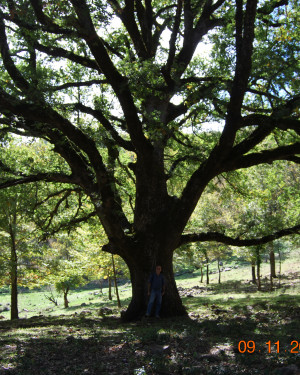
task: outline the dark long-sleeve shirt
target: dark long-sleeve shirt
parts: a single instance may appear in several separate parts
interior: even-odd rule
[[[156,273],[152,273],[149,279],[149,283],[151,284],[151,290],[157,291],[161,291],[163,288],[165,284],[164,276],[162,274],[158,275]]]

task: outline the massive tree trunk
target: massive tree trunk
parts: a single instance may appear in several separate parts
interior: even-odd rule
[[[130,271],[132,286],[132,300],[123,318],[129,320],[140,318],[145,314],[148,302],[147,287],[150,274],[155,271],[156,264],[161,265],[166,284],[166,291],[162,303],[161,316],[172,316],[185,315],[186,311],[180,298],[176,285],[173,270],[173,254],[179,243],[180,236],[188,219],[190,214],[181,215],[182,222],[175,223],[176,200],[168,194],[163,159],[163,153],[161,147],[153,148],[146,159],[138,160],[135,167],[136,183],[136,194],[133,230],[134,234],[130,242],[124,243],[120,240],[117,252],[125,261]]]
[[[132,299],[127,310],[122,316],[125,321],[128,321],[141,318],[146,312],[148,301],[147,287],[150,274],[155,271],[155,265],[158,264],[162,266],[162,274],[164,275],[166,286],[166,291],[162,301],[161,316],[165,317],[185,315],[187,314],[185,307],[183,305],[177,289],[173,271],[172,257],[172,253],[161,252],[159,257],[153,252],[146,252],[141,249],[140,256],[125,259],[130,271],[132,286]]]

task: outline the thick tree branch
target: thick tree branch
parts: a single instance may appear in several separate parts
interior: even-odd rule
[[[224,4],[226,0],[217,0],[213,5],[212,3],[211,8],[212,12],[216,11],[218,8]]]
[[[272,100],[270,99],[279,100],[278,96],[273,95],[268,92],[264,92],[256,89],[250,88],[248,88],[247,91],[248,92],[252,93],[256,95],[263,96],[267,97],[269,100],[270,101]]]
[[[37,122],[44,124],[48,124],[48,129],[56,130],[55,129],[60,131],[76,145],[88,155],[92,164],[95,166],[95,170],[98,171],[105,174],[105,168],[103,164],[102,159],[92,139],[91,139],[79,129],[72,125],[70,121],[63,117],[53,109],[45,104],[32,104],[14,98],[0,88],[0,111],[3,112],[7,111],[7,110],[16,115],[21,116],[30,121]],[[34,131],[41,131],[33,125],[31,129]]]
[[[167,124],[174,120],[178,117],[184,114],[188,111],[189,107],[184,103],[177,105],[170,103],[169,104],[167,109],[166,124]]]
[[[265,121],[264,123],[260,123],[258,127],[244,140],[232,148],[231,152],[230,153],[230,158],[235,159],[248,152],[261,142],[273,131],[274,127],[274,126],[271,121]]]
[[[189,234],[185,234],[181,236],[180,245],[187,244],[185,243],[212,241],[222,243],[228,245],[240,247],[247,246],[255,246],[264,244],[289,235],[300,234],[300,224],[293,227],[280,230],[272,234],[264,236],[259,238],[247,239],[233,238],[225,235],[221,233],[213,232],[203,233],[195,234],[197,233]]]
[[[152,147],[150,143],[146,138],[142,130],[142,125],[139,119],[136,107],[134,103],[130,89],[129,90],[127,79],[120,74],[111,60],[101,40],[97,34],[92,21],[88,7],[85,0],[71,0],[77,15],[80,26],[79,31],[89,46],[91,51],[105,76],[106,76],[117,96],[120,103],[126,119],[128,129],[133,143],[136,149],[137,153],[139,153],[145,162],[149,153],[152,152]],[[131,12],[131,0],[127,0],[127,12]]]
[[[153,56],[152,39],[153,14],[151,0],[145,0],[145,8],[141,0],[136,0],[135,3],[138,18],[142,34],[142,38],[145,46],[147,50],[148,54]]]
[[[182,193],[180,200],[176,203],[176,213],[173,218],[174,225],[181,225],[182,218],[189,212],[192,212],[200,197],[205,187],[210,180],[217,175],[223,172],[228,172],[242,168],[246,168],[265,163],[271,163],[277,160],[285,160],[292,161],[296,163],[300,163],[300,142],[297,142],[291,145],[281,146],[271,150],[264,150],[260,152],[253,152],[253,153],[238,157],[238,153],[242,152],[249,148],[251,143],[256,143],[260,138],[264,138],[269,131],[267,126],[256,131],[255,130],[253,140],[251,137],[235,149],[227,154],[227,158],[218,158],[218,146],[212,151],[209,158],[204,162],[200,166],[191,177]]]
[[[281,1],[275,0],[277,1],[269,1],[257,10],[258,15],[259,14],[268,15],[272,13],[275,9],[279,7],[288,5],[289,1],[287,0],[279,0]]]
[[[121,8],[118,1],[109,1],[109,2],[115,10],[116,15],[120,18],[129,34],[135,48],[137,55],[142,59],[148,59],[151,55],[147,49],[136,23],[134,11],[135,11],[135,7],[134,0],[125,0],[125,7]],[[145,28],[144,31],[145,33]]]
[[[56,57],[60,57],[65,58],[71,61],[79,64],[85,67],[90,68],[99,72],[99,73],[103,73],[102,72],[95,60],[89,59],[89,58],[78,55],[72,52],[60,47],[50,46],[52,47],[43,45],[36,41],[34,44],[34,47],[41,52],[42,52],[50,56]]]
[[[8,128],[1,129],[0,133],[9,131],[9,132],[23,136],[31,137],[35,137],[43,139],[51,143],[55,146],[54,151],[61,155],[64,160],[68,163],[74,177],[74,182],[77,175],[77,183],[81,184],[80,174],[76,172],[80,170],[82,175],[89,169],[87,160],[78,147],[59,132],[55,129],[41,123],[32,120],[27,120],[21,117],[19,119],[15,118],[10,118],[10,127]],[[0,106],[0,112],[1,110],[1,104]]]
[[[177,68],[175,68],[176,73],[172,75],[175,80],[178,80],[186,69],[191,60],[198,45],[201,40],[209,31],[215,27],[224,23],[224,20],[218,19],[214,19],[211,17],[217,6],[217,7],[221,6],[223,2],[219,1],[212,7],[212,0],[206,0],[202,12],[201,16],[199,18],[195,27],[193,27],[194,19],[195,18],[191,7],[190,1],[184,1],[184,37],[183,46],[181,50],[175,58],[173,66]]]
[[[173,175],[175,170],[180,163],[184,161],[189,160],[194,162],[199,163],[203,161],[201,157],[199,157],[192,155],[186,155],[184,156],[179,158],[174,161],[171,166],[167,174],[166,178],[168,179],[172,177]]]
[[[75,35],[76,33],[74,30],[66,28],[56,24],[48,17],[43,14],[42,18],[43,17],[47,18],[48,22],[44,22],[40,25],[36,23],[32,24],[28,23],[24,18],[20,18],[20,15],[24,15],[27,11],[21,9],[17,9],[13,0],[7,0],[10,15],[3,14],[3,18],[14,23],[20,27],[26,29],[30,31],[40,31],[63,35]]]
[[[212,91],[213,90],[215,86],[215,82],[210,80],[207,80],[208,83],[202,85],[197,88],[197,90],[193,91],[185,98],[184,102],[178,105],[175,105],[171,103],[169,103],[167,110],[166,122],[167,124],[175,119],[180,116],[186,113],[191,106],[201,101],[201,99],[207,99],[211,97]]]
[[[106,80],[100,80],[94,79],[94,80],[79,82],[71,82],[67,83],[57,86],[50,86],[45,89],[48,91],[58,91],[73,87],[87,87],[91,86],[95,84],[104,84],[109,82]]]
[[[241,127],[255,125],[259,126],[253,131],[251,135],[234,147],[230,153],[230,158],[237,158],[243,154],[245,154],[251,150],[270,134],[275,128],[280,129],[285,131],[291,129],[295,131],[300,136],[300,121],[293,117],[287,117],[292,115],[295,109],[299,104],[299,97],[295,97],[287,102],[284,106],[274,109],[273,113],[269,116],[264,115],[260,114],[254,114],[246,116],[242,119]]]
[[[292,117],[288,117],[278,118],[275,116],[268,116],[260,114],[253,114],[243,117],[241,125],[241,127],[245,127],[249,126],[256,125],[264,127],[268,127],[277,128],[282,130],[286,130],[290,129],[295,131],[299,136],[300,134],[300,120],[297,119]]]
[[[91,141],[69,122],[54,111],[49,109],[40,108],[36,105],[26,104],[26,105],[21,102],[9,102],[5,96],[6,103],[14,113],[20,114],[34,121],[38,120],[43,124],[47,123],[48,125],[36,128],[33,123],[33,131],[43,131],[49,138],[50,142],[55,145],[55,151],[59,153],[69,164],[72,170],[73,182],[90,191],[96,190],[100,194],[103,202],[103,207],[107,206],[111,216],[116,216],[120,209],[116,202],[117,192],[112,191],[111,178],[104,165],[101,157],[93,141]],[[89,158],[93,169],[93,173],[84,156],[79,150],[82,150]],[[1,88],[0,90],[0,111],[1,107]],[[111,212],[113,206],[116,206],[115,211]],[[114,218],[115,224],[119,222]],[[95,181],[99,188],[96,189]]]
[[[0,129],[0,134],[10,134],[8,133],[19,135],[23,137],[31,137],[33,136],[32,132],[27,131],[23,129],[22,125],[20,125],[20,122],[15,122],[19,128],[20,128],[23,130],[17,129],[11,126],[7,127]],[[14,122],[12,119],[11,122]],[[45,139],[45,137],[40,137],[43,138]],[[11,123],[9,124],[11,125]]]
[[[38,174],[37,174],[25,176],[19,177],[21,178],[7,179],[6,181],[4,178],[2,183],[0,179],[0,189],[3,189],[8,187],[37,182],[43,181],[48,182],[65,183],[76,184],[76,180],[72,175],[60,174],[40,173]]]
[[[91,115],[98,120],[109,133],[118,145],[129,151],[135,151],[135,150],[131,142],[129,141],[124,140],[118,133],[113,126],[107,119],[104,115],[102,111],[98,110],[95,110],[80,103],[79,103],[75,105],[75,109],[81,110],[80,111]]]
[[[127,221],[122,209],[117,202],[119,201],[118,192],[113,190],[113,182],[111,174],[107,170],[96,146],[94,141],[54,110],[46,105],[30,104],[11,97],[0,88],[0,111],[10,112],[23,117],[32,123],[26,125],[32,127],[32,131],[37,133],[41,132],[49,137],[51,143],[55,144],[55,150],[62,155],[69,164],[76,179],[67,182],[78,184],[89,194],[97,208],[97,213],[101,219],[107,231],[112,237],[117,236],[122,239],[124,235],[121,224],[122,219]],[[88,156],[90,162],[89,166],[81,150]],[[40,125],[40,128],[35,126],[35,123]]]
[[[254,152],[238,158],[231,159],[229,155],[229,160],[224,163],[223,171],[230,171],[242,168],[246,168],[257,165],[265,163],[271,163],[277,160],[286,160],[293,161],[299,164],[300,158],[296,155],[300,155],[300,141],[288,146],[283,146],[270,150],[266,150],[256,153]]]
[[[170,71],[173,64],[174,59],[176,52],[176,42],[179,31],[181,19],[182,7],[182,1],[178,0],[177,3],[176,13],[173,27],[172,32],[169,43],[169,52],[168,59],[166,64],[165,69],[167,76],[170,76]]]
[[[5,30],[5,24],[4,24],[2,11],[0,9],[0,49],[4,65],[5,68],[16,85],[19,89],[26,92],[29,88],[29,84],[15,65],[10,55],[10,53]]]
[[[237,129],[240,125],[241,117],[241,110],[245,93],[247,89],[249,76],[251,71],[254,34],[257,0],[247,0],[245,14],[243,11],[243,0],[236,0],[236,60],[235,73],[230,95],[230,100],[227,109],[227,114],[224,129],[220,141],[220,146],[224,153],[233,145]]]
[[[170,19],[165,19],[163,23],[161,24],[157,22],[155,18],[154,19],[155,31],[154,31],[152,39],[152,54],[155,55],[157,51],[157,49],[159,45],[159,41],[162,34],[163,33],[170,22]]]
[[[14,170],[10,167],[4,163],[0,160],[0,169],[1,171],[6,172],[12,174],[14,173]]]
[[[58,31],[61,27],[53,22],[53,20],[44,13],[43,8],[43,4],[41,0],[30,0],[30,2],[32,6],[37,19],[41,24],[46,25],[49,30],[54,30]]]
[[[227,108],[227,115],[225,125],[219,142],[212,151],[207,161],[203,162],[200,166],[194,173],[187,184],[178,203],[179,206],[177,210],[178,214],[177,218],[180,223],[184,211],[192,212],[202,193],[204,188],[209,181],[218,174],[231,169],[224,169],[223,161],[231,153],[235,138],[236,133],[240,125],[241,117],[241,111],[244,95],[246,91],[251,68],[252,46],[254,38],[254,22],[255,18],[257,1],[248,0],[244,16],[243,11],[243,7],[242,0],[236,0],[237,7],[236,12],[236,64],[235,75],[231,91],[229,104]],[[232,168],[236,159],[232,157]]]

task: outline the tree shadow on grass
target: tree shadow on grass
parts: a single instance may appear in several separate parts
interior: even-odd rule
[[[184,298],[183,302],[188,306],[192,318],[146,319],[132,323],[123,323],[116,315],[102,318],[91,315],[77,314],[54,317],[36,317],[10,322],[6,321],[0,322],[0,374],[17,375],[46,375],[59,374],[74,375],[88,374],[92,375],[105,374],[116,375],[135,374],[193,374],[202,375],[230,374],[234,375],[275,374],[274,370],[284,365],[295,364],[300,368],[300,352],[291,353],[293,341],[299,342],[300,322],[300,296],[287,294],[279,295],[254,294],[242,298],[216,299],[212,302],[208,296],[198,296],[191,298]],[[281,352],[277,353],[274,343],[279,341]],[[267,344],[270,340],[271,352],[269,354]],[[254,342],[256,348],[251,354]],[[100,309],[97,303],[93,306]]]
[[[137,322],[124,324],[118,317],[108,317],[103,319],[92,317],[42,317],[13,322],[0,322],[1,337],[0,342],[0,374],[19,375],[41,375],[64,374],[68,375],[129,374],[201,374],[205,375],[228,374],[238,375],[273,374],[275,369],[285,364],[295,364],[300,366],[300,357],[290,352],[292,340],[299,340],[299,298],[292,300],[286,296],[264,302],[255,298],[241,304],[237,301],[225,304],[221,299],[206,307],[210,314],[196,318],[143,319]],[[254,353],[250,353],[242,346],[238,347],[241,341],[247,342],[252,341],[256,346]],[[272,352],[268,353],[267,341],[274,343],[279,340],[283,352],[276,353],[276,347],[272,346]],[[201,305],[202,297],[192,298],[194,310]]]
[[[183,320],[159,320],[152,319],[124,325],[118,318],[107,318],[103,320],[65,318],[63,319],[52,319],[45,321],[34,319],[24,327],[24,322],[14,323],[14,327],[8,333],[7,326],[0,325],[1,330],[5,329],[6,335],[0,339],[0,347],[2,359],[4,363],[0,369],[0,374],[20,375],[81,374],[117,374],[158,373],[170,373],[174,374],[179,373],[182,365],[176,362],[176,356],[184,361],[186,357],[192,356],[191,350],[207,351],[208,347],[202,338],[195,335],[194,329],[191,337],[189,333],[191,321],[187,318]],[[172,353],[174,354],[174,363],[170,362]],[[178,343],[183,343],[182,347]]]
[[[223,347],[225,342],[229,348],[229,357],[234,358],[234,363],[241,365],[240,374],[247,370],[251,374],[273,374],[274,369],[283,365],[294,364],[300,368],[300,349],[299,345],[300,319],[300,296],[292,295],[276,295],[265,298],[264,295],[258,296],[247,296],[243,298],[237,298],[226,300],[222,298],[211,301],[208,297],[202,297],[186,298],[185,301],[188,306],[192,316],[196,317],[198,321],[198,326],[209,338],[210,348]],[[279,354],[277,350],[276,341],[280,344]],[[270,342],[270,354],[268,350],[268,342]],[[298,342],[298,347],[293,350]],[[252,354],[253,344],[255,348]]]

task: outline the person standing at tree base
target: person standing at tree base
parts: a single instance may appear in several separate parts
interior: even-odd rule
[[[151,313],[154,302],[155,301],[156,302],[155,311],[155,317],[159,318],[160,310],[161,309],[162,297],[165,293],[165,283],[164,276],[161,274],[162,268],[159,264],[156,267],[156,272],[152,274],[151,275],[149,279],[148,286],[148,296],[150,296],[147,309],[146,317],[149,317]]]

